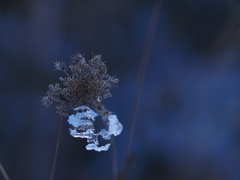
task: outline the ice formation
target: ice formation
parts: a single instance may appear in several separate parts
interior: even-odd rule
[[[103,146],[97,146],[99,145],[98,138],[99,134],[105,140],[110,140],[111,136],[112,135],[116,136],[120,134],[121,133],[123,128],[122,124],[118,121],[118,119],[116,115],[110,115],[107,117],[108,121],[107,126],[108,124],[108,130],[104,129],[101,129],[100,132],[96,133],[95,132],[94,124],[95,118],[99,115],[96,113],[88,107],[86,106],[80,106],[80,107],[73,109],[77,112],[76,113],[75,115],[70,115],[68,119],[68,122],[70,126],[70,135],[71,135],[76,138],[86,138],[88,143],[89,143],[86,147],[87,150],[103,151],[107,151],[110,146],[110,143]]]
[[[102,146],[98,147],[96,144],[92,143],[93,144],[88,144],[86,147],[87,150],[94,150],[100,152],[100,151],[104,151],[108,150],[108,149],[110,145],[110,143],[105,145],[106,146]]]

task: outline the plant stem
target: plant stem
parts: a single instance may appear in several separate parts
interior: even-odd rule
[[[141,60],[138,73],[137,85],[133,107],[131,118],[129,136],[127,147],[125,163],[124,167],[123,172],[121,175],[121,179],[126,179],[127,174],[132,163],[133,159],[131,154],[131,150],[133,142],[135,132],[138,113],[140,101],[141,94],[147,67],[149,61],[149,57],[156,28],[158,20],[160,9],[162,2],[161,0],[156,0],[151,16],[150,20],[147,34],[141,58]]]
[[[59,147],[61,134],[62,124],[63,117],[61,115],[61,118],[58,132],[58,136],[55,150],[54,158],[52,166],[51,175],[50,180],[53,180],[54,178],[55,171],[57,158],[58,154]]]
[[[3,176],[5,180],[10,180],[10,179],[6,172],[1,163],[0,164],[0,170],[3,175]]]
[[[111,145],[111,154],[112,166],[112,170],[113,180],[118,180],[118,164],[116,152],[116,148],[115,144],[114,137],[111,137],[110,141]],[[102,104],[99,101],[95,100],[93,103],[95,107],[100,106],[101,108]],[[107,118],[104,119],[102,116],[102,120],[104,125],[106,129],[108,129],[107,120]]]
[[[112,137],[110,141],[111,143],[111,152],[112,166],[113,176],[113,180],[118,180],[118,165],[116,153],[116,150],[114,138]]]

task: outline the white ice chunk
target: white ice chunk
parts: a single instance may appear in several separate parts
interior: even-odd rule
[[[109,133],[106,129],[102,129],[99,133],[99,135],[101,135],[103,139],[107,140],[111,139],[111,135]]]
[[[76,113],[81,117],[79,118],[85,118],[93,120],[95,120],[94,118],[98,116],[99,115],[92,110],[86,106],[81,106],[74,109],[76,111],[80,111],[80,113]]]
[[[122,125],[118,120],[118,119],[116,115],[110,115],[109,117],[108,115],[109,124],[108,122],[109,128],[109,132],[110,136],[112,134],[115,136],[119,135],[122,131],[123,127]]]
[[[85,110],[91,109],[86,106],[80,106],[76,108],[73,109],[76,111],[80,110],[84,110],[87,109]]]
[[[76,115],[70,115],[68,121],[68,123],[72,125],[76,128],[82,125],[87,125],[89,126],[94,125],[92,124],[94,123],[89,120],[84,120],[82,119],[83,117],[81,113],[77,113]]]
[[[104,145],[106,146],[101,146],[99,147],[94,144],[88,144],[86,147],[87,150],[94,150],[99,152],[102,151],[107,151],[109,149],[110,145],[110,143],[108,144]]]
[[[108,121],[108,130],[104,129],[102,129],[99,133],[95,133],[94,123],[95,119],[95,117],[99,115],[86,106],[81,106],[73,110],[77,111],[75,115],[70,115],[68,119],[68,122],[71,126],[69,130],[70,130],[70,135],[76,138],[86,138],[88,143],[89,143],[86,147],[87,150],[103,151],[107,151],[110,145],[110,143],[105,145],[106,146],[97,146],[99,145],[98,138],[99,134],[105,140],[109,140],[111,139],[111,135],[117,136],[121,133],[123,128],[122,124],[118,121],[118,119],[116,115],[110,115],[107,117]]]
[[[78,133],[75,129],[71,130],[73,129],[70,129],[70,135],[71,135],[76,138],[92,138],[93,134],[94,134],[93,129],[89,129],[85,132]]]

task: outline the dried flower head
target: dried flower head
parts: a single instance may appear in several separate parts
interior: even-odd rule
[[[110,92],[110,88],[116,85],[119,80],[107,74],[107,68],[105,63],[101,59],[101,55],[93,55],[92,59],[86,61],[84,57],[80,54],[75,54],[77,55],[72,56],[70,65],[68,66],[63,62],[55,62],[55,69],[53,70],[58,70],[64,72],[65,76],[58,79],[62,82],[63,88],[58,83],[54,85],[49,85],[49,89],[46,96],[42,98],[42,102],[46,107],[50,106],[53,102],[58,102],[57,111],[61,116],[68,116],[67,112],[77,107],[82,106],[94,106],[98,114],[104,119],[111,113],[107,110],[101,102],[104,99],[111,96]]]

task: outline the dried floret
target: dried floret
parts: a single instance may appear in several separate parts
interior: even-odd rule
[[[61,116],[68,116],[68,111],[80,106],[86,106],[90,107],[93,106],[96,110],[98,114],[102,116],[102,118],[106,119],[106,116],[111,113],[104,107],[104,105],[100,102],[106,98],[111,97],[110,88],[116,85],[119,80],[107,74],[107,67],[105,63],[101,59],[101,55],[93,55],[92,59],[87,61],[81,54],[71,55],[71,63],[67,66],[62,60],[61,62],[57,61],[54,65],[55,69],[53,70],[58,70],[64,72],[65,76],[59,78],[63,86],[62,88],[58,83],[54,85],[49,85],[49,89],[47,92],[47,96],[43,97],[42,101],[45,106],[50,106],[53,102],[58,102],[57,111]]]

